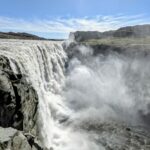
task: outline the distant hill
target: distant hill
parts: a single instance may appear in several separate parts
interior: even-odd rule
[[[62,41],[65,39],[49,39],[37,36],[38,35],[28,34],[30,33],[19,32],[15,33],[17,32],[0,32],[0,39],[19,39],[34,40],[45,40],[58,41]]]
[[[19,33],[11,32],[0,32],[0,38],[5,39],[24,39],[39,40],[45,40],[47,39],[31,34],[27,33],[23,33],[17,32]]]
[[[81,42],[93,39],[100,39],[112,37],[123,38],[132,37],[136,38],[140,37],[144,38],[142,37],[150,36],[150,25],[138,25],[134,26],[131,26],[119,28],[118,30],[108,31],[104,32],[92,31],[79,31],[70,33],[69,39],[74,40],[78,42]]]
[[[116,37],[143,37],[150,36],[150,25],[137,25],[135,26],[131,26],[123,27],[115,31],[114,30],[113,36]]]

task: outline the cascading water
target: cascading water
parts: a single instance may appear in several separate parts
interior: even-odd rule
[[[6,56],[9,60],[12,68],[14,72],[24,74],[28,82],[34,87],[38,94],[39,100],[39,106],[38,125],[40,129],[40,135],[44,144],[48,149],[61,150],[102,150],[109,146],[115,149],[119,145],[125,143],[126,138],[118,135],[115,131],[123,133],[123,127],[118,125],[123,123],[137,126],[143,124],[141,116],[146,116],[150,113],[148,107],[150,103],[149,98],[150,94],[149,85],[150,77],[149,72],[150,64],[148,61],[150,56],[136,55],[132,56],[115,53],[111,53],[106,56],[102,54],[95,56],[93,56],[91,49],[82,46],[78,47],[78,55],[74,55],[69,61],[67,59],[67,54],[62,47],[62,42],[17,40],[0,40],[0,55]],[[68,66],[66,69],[65,64],[68,61]],[[127,136],[126,132],[122,136]],[[96,132],[91,130],[97,129]]]
[[[64,83],[64,67],[67,57],[61,45],[61,42],[46,42],[42,41],[14,40],[1,40],[0,43],[0,54],[5,56],[9,59],[12,70],[16,73],[20,73],[24,75],[29,83],[31,83],[33,87],[34,87],[38,94],[39,100],[39,120],[38,120],[41,133],[40,133],[42,138],[43,138],[44,145],[49,148],[53,145],[53,137],[56,126],[55,124],[54,126],[54,121],[58,116],[60,120],[65,114],[65,110],[66,111],[62,103],[61,98],[59,95],[60,91],[61,91],[61,87]]]

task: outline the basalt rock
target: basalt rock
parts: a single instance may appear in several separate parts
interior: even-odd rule
[[[1,128],[0,126],[0,150],[43,150],[43,149],[40,144],[40,142],[36,139],[37,138],[33,136],[28,134],[28,135],[21,131],[15,130],[17,129],[9,128]]]
[[[3,141],[0,141],[0,150],[4,149],[8,146],[15,150],[30,150],[30,144],[26,144],[28,139],[20,132],[22,131],[25,133],[29,133],[35,137],[37,136],[37,124],[36,126],[37,117],[38,97],[36,92],[30,84],[28,84],[24,77],[24,75],[20,74],[14,74],[10,66],[9,61],[6,57],[2,56],[0,56],[0,126],[4,128],[0,128],[2,132],[7,132],[11,134],[10,137],[8,133],[8,135],[10,138],[7,142]],[[0,139],[4,138],[5,134],[1,133],[3,134],[0,134]],[[16,129],[11,129],[7,127],[11,127]],[[2,129],[5,128],[7,129]]]
[[[143,37],[150,36],[150,25],[135,25],[137,26],[132,26],[122,27],[116,30],[110,31],[101,32],[95,31],[81,31],[71,32],[69,38],[72,41],[81,42],[93,39],[100,39],[114,37],[121,38],[130,37],[139,38]]]

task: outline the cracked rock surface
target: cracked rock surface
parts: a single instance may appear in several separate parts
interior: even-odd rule
[[[34,90],[32,86],[27,83],[22,74],[16,74],[12,72],[9,62],[7,58],[3,56],[0,56],[0,127],[0,150],[6,150],[4,149],[15,150],[29,150],[34,148],[34,150],[39,149],[40,149],[39,143],[37,141],[37,132],[38,132],[36,123],[37,119],[37,118],[38,97],[36,91]]]

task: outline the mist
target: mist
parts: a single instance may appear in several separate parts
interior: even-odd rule
[[[150,68],[149,55],[143,56],[145,55],[135,54],[136,55],[121,54],[114,52],[109,53],[106,55],[100,54],[97,56],[93,56],[93,51],[91,48],[83,46],[78,46],[78,55],[74,55],[75,57],[71,58],[67,70],[66,84],[64,88],[65,102],[68,107],[72,110],[72,115],[70,119],[73,124],[79,126],[85,123],[91,123],[96,125],[102,122],[121,122],[130,125],[137,126],[144,125],[148,126],[149,120],[147,119],[149,114],[150,94],[150,83],[149,85],[150,78],[150,74],[149,72]]]

